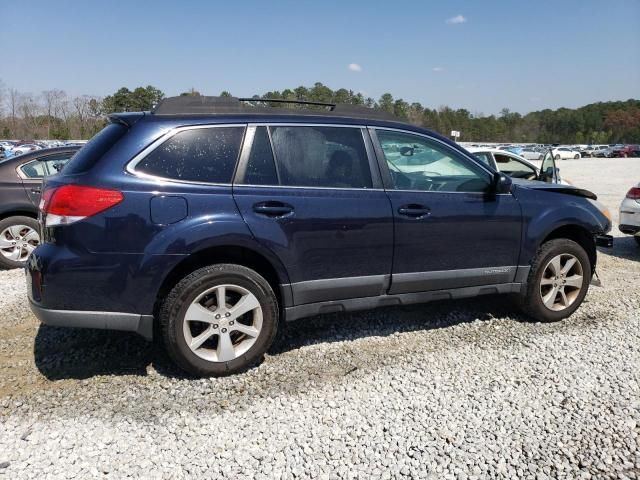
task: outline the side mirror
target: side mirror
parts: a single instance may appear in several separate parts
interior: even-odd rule
[[[494,190],[496,194],[505,194],[511,192],[512,183],[512,179],[508,176],[502,173],[496,173],[494,179]]]

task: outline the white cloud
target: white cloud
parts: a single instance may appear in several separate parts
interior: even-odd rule
[[[437,67],[433,67],[432,70],[434,72],[442,72],[446,69],[444,67],[436,66]]]
[[[348,69],[351,71],[356,72],[360,72],[362,71],[362,67],[358,64],[356,63],[352,63],[348,65]]]
[[[467,18],[460,14],[446,20],[447,25],[448,24],[460,24],[465,23],[467,22]]]

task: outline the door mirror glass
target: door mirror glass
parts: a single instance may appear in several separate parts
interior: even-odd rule
[[[512,180],[509,176],[499,172],[495,174],[494,183],[495,194],[505,194],[511,192]]]

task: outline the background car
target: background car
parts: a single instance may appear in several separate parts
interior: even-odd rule
[[[538,149],[530,148],[523,148],[521,151],[520,156],[528,160],[542,160],[543,156],[544,156],[543,152],[539,151]]]
[[[513,178],[520,178],[528,180],[536,180],[547,181],[550,183],[556,183],[570,185],[570,182],[562,180],[560,176],[560,171],[555,164],[553,157],[549,156],[546,164],[544,164],[540,167],[546,172],[541,176],[541,169],[524,158],[514,153],[497,149],[475,148],[469,148],[468,151],[478,158],[484,163],[495,169],[504,173]]]
[[[551,150],[555,160],[566,159],[578,159],[582,157],[579,151],[568,147],[558,147]]]
[[[73,155],[78,151],[80,147],[66,147],[39,150],[10,158],[0,162],[0,268],[15,268],[23,266],[29,254],[40,242],[39,226],[37,220],[43,178],[58,173]]]
[[[638,183],[628,191],[625,198],[620,205],[619,220],[619,228],[622,233],[634,236],[636,242],[640,247],[640,183]]]
[[[34,143],[30,144],[23,144],[16,147],[14,147],[13,152],[14,155],[22,155],[28,152],[34,151],[42,149],[42,147]]]
[[[640,156],[640,145],[626,145],[623,147],[618,149],[614,148],[613,153],[616,157],[621,157],[623,158]]]

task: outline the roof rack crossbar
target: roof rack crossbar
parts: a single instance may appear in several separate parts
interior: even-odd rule
[[[237,100],[241,102],[247,102],[270,103],[295,104],[321,106],[330,107],[334,108],[336,105],[335,103],[295,100],[285,99],[260,98],[238,98]]]

